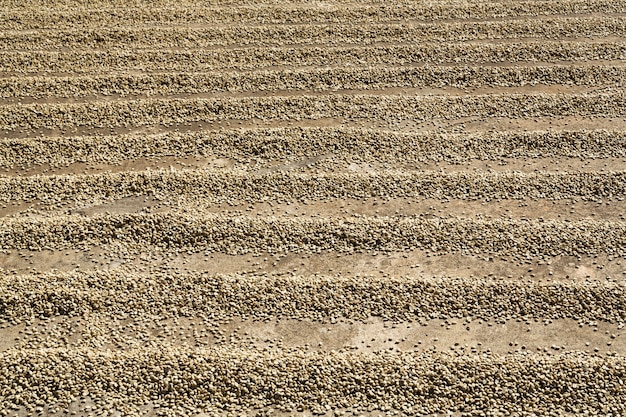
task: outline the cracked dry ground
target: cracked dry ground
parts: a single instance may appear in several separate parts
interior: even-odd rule
[[[626,169],[626,0],[322,1],[238,0],[172,1],[0,0],[0,416],[191,416],[582,415],[626,415]]]

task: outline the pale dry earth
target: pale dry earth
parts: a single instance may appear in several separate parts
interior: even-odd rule
[[[202,0],[168,1],[0,0],[0,277],[0,416],[312,416],[454,415],[459,416],[626,415],[626,18],[625,0],[518,0],[368,1]]]

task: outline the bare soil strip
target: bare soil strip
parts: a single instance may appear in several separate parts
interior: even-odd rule
[[[325,252],[302,254],[292,253],[274,254],[259,252],[242,255],[185,251],[176,249],[156,251],[149,247],[143,248],[143,252],[131,251],[121,246],[107,247],[98,244],[84,247],[80,250],[70,248],[62,249],[30,250],[24,249],[3,251],[0,255],[6,274],[30,274],[38,272],[66,272],[81,271],[90,273],[95,270],[114,271],[120,268],[129,268],[131,274],[159,272],[174,275],[192,273],[196,271],[207,271],[211,274],[275,274],[311,276],[316,274],[354,276],[408,276],[431,277],[451,276],[470,279],[500,277],[515,281],[552,282],[586,282],[622,282],[626,274],[625,260],[614,255],[598,254],[583,256],[554,256],[548,255],[534,256],[529,253],[511,253],[501,256],[486,254],[465,255],[418,249],[400,252],[386,252],[375,250],[358,250],[351,253]]]
[[[148,315],[112,317],[109,313],[99,314],[94,313],[76,317],[60,316],[20,319],[14,319],[0,325],[0,352],[19,348],[34,349],[37,345],[49,348],[103,348],[112,351],[154,347],[156,341],[169,350],[178,346],[205,347],[235,345],[257,350],[279,348],[321,352],[348,351],[356,353],[443,352],[471,355],[487,353],[501,355],[535,352],[550,356],[573,351],[581,351],[602,357],[615,354],[623,356],[626,351],[626,339],[622,325],[593,321],[586,322],[569,319],[503,319],[483,320],[472,317],[393,322],[371,317],[365,320],[327,318],[319,320],[270,317],[262,320],[231,317],[225,320],[213,321],[197,317],[180,317],[168,318]]]

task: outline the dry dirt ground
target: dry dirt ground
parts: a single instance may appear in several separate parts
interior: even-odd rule
[[[170,1],[0,0],[0,416],[233,415],[263,416],[502,415],[626,415],[626,93],[626,0],[516,0],[368,1],[196,0]]]

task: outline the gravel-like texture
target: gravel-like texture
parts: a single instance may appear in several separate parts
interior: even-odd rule
[[[216,46],[266,44],[278,45],[343,44],[363,45],[384,42],[415,42],[419,41],[438,42],[532,38],[550,39],[601,36],[626,36],[626,17],[588,17],[554,18],[550,17],[522,20],[483,22],[458,22],[370,24],[321,24],[288,26],[274,25],[236,27],[184,28],[89,28],[58,30],[6,31],[0,34],[0,48],[7,49],[34,50],[68,48],[153,48],[157,45],[163,48],[200,48]]]
[[[305,3],[291,6],[267,7],[262,8],[257,5],[243,5],[207,8],[194,1],[188,5],[154,9],[143,7],[135,7],[122,9],[114,7],[85,7],[59,8],[59,4],[55,3],[55,10],[31,8],[13,10],[3,13],[2,17],[6,20],[3,30],[20,29],[71,28],[78,25],[91,26],[109,26],[183,24],[301,24],[316,22],[384,22],[411,19],[425,21],[452,19],[478,19],[590,13],[626,13],[626,7],[622,2],[611,0],[558,0],[538,2],[527,1],[483,3],[461,2],[454,4],[424,4],[404,2],[390,2],[386,4],[360,4],[330,5],[323,8],[315,7]]]
[[[580,322],[597,321],[620,323],[626,322],[626,287],[623,282],[533,282],[492,278],[452,278],[321,276],[213,275],[197,272],[174,275],[156,272],[148,274],[119,271],[95,271],[91,272],[57,272],[32,275],[6,275],[0,281],[0,319],[26,321],[34,317],[81,316],[97,313],[119,318],[152,315],[163,317],[210,317],[214,320],[235,317],[259,319],[301,319],[324,320],[335,318],[365,320],[371,317],[378,317],[395,322],[463,317],[486,320],[501,319],[573,319]]]
[[[426,63],[437,64],[452,63],[463,64],[515,62],[550,62],[600,60],[623,60],[626,56],[626,46],[624,42],[606,41],[583,42],[550,40],[521,42],[513,40],[505,43],[482,42],[478,43],[463,42],[459,43],[423,42],[405,45],[337,46],[260,47],[179,50],[163,50],[145,49],[130,51],[119,49],[96,51],[91,50],[54,52],[50,51],[0,51],[0,74],[4,72],[17,73],[50,72],[78,74],[92,73],[109,74],[113,71],[137,71],[160,72],[164,71],[195,72],[227,69],[240,71],[279,66],[284,67],[352,65],[404,65]]]
[[[127,101],[50,104],[8,105],[0,107],[0,129],[14,130],[23,127],[35,129],[46,128],[63,128],[75,126],[112,127],[183,123],[196,121],[238,119],[243,120],[293,120],[329,118],[341,118],[359,120],[378,119],[387,123],[411,120],[422,121],[434,118],[491,117],[585,116],[626,116],[626,95],[619,90],[613,93],[565,94],[499,94],[453,97],[447,96],[395,96],[334,94],[321,96],[294,96],[196,99],[148,99]]]
[[[214,202],[243,201],[247,202],[320,200],[352,198],[389,197],[393,198],[410,197],[445,199],[525,199],[542,198],[558,200],[574,198],[593,201],[609,198],[623,198],[626,194],[626,172],[561,172],[557,173],[473,172],[454,172],[450,173],[428,172],[386,171],[379,173],[335,173],[315,174],[280,172],[261,174],[256,173],[201,170],[159,171],[61,175],[0,178],[0,201],[40,200],[50,202],[72,199],[78,201],[89,202],[110,200],[139,195],[149,195],[161,200],[168,200],[178,195],[197,196],[207,198]]]
[[[258,128],[184,133],[176,132],[153,134],[125,134],[121,135],[0,139],[0,166],[6,167],[30,164],[47,164],[58,166],[81,162],[114,163],[127,159],[168,156],[213,156],[230,158],[247,163],[252,159],[264,166],[276,160],[296,160],[321,156],[359,162],[404,163],[435,161],[460,163],[475,159],[494,160],[505,158],[567,157],[588,159],[626,156],[626,133],[618,130],[586,130],[521,132],[517,131],[456,134],[435,132],[407,134],[396,132],[354,128],[280,128],[268,129]]]
[[[166,415],[186,414],[193,410],[223,408],[240,411],[241,404],[272,405],[289,410],[302,407],[322,413],[333,408],[363,406],[381,410],[397,409],[409,415],[439,412],[443,410],[473,412],[497,407],[501,413],[543,414],[548,410],[557,414],[602,412],[618,415],[626,411],[622,400],[626,392],[623,385],[614,383],[624,378],[626,362],[623,357],[599,358],[577,353],[548,357],[532,354],[526,355],[457,357],[446,353],[358,354],[343,352],[321,354],[282,350],[262,352],[233,349],[153,349],[107,352],[89,350],[46,349],[15,351],[0,354],[0,377],[7,393],[5,403],[18,405],[56,402],[63,406],[80,394],[95,397],[101,405],[131,411],[146,402],[162,406]],[[21,391],[23,386],[39,386],[39,391]]]
[[[349,90],[369,90],[390,88],[441,87],[469,88],[484,87],[515,87],[531,85],[605,86],[618,87],[624,85],[626,78],[626,66],[586,66],[582,67],[562,66],[531,66],[516,68],[460,67],[399,67],[347,69],[342,68],[269,71],[246,73],[186,73],[139,75],[122,75],[91,77],[20,77],[0,79],[0,96],[5,98],[24,97],[40,98],[45,97],[81,97],[103,95],[117,95],[122,96],[139,95],[204,94],[216,92],[244,92],[290,90],[314,90],[318,91]]]
[[[428,2],[367,0],[154,0],[0,0],[0,213],[0,416],[209,416],[325,415],[410,416],[426,415],[497,416],[626,416],[626,309],[626,224],[624,217],[626,138],[625,134],[626,4],[624,0],[441,0]]]
[[[258,252],[290,252],[312,253],[328,250],[347,252],[363,250],[398,251],[417,249],[427,249],[437,252],[487,253],[491,254],[574,255],[606,253],[621,256],[626,255],[626,223],[622,221],[567,220],[521,220],[503,219],[487,220],[463,218],[424,218],[420,216],[394,217],[310,218],[287,219],[274,217],[258,218],[212,214],[191,216],[159,214],[100,214],[87,218],[80,216],[59,216],[52,218],[7,219],[0,230],[0,249],[24,249],[63,248],[119,242],[140,247],[145,245],[196,251],[213,251],[235,254]]]

